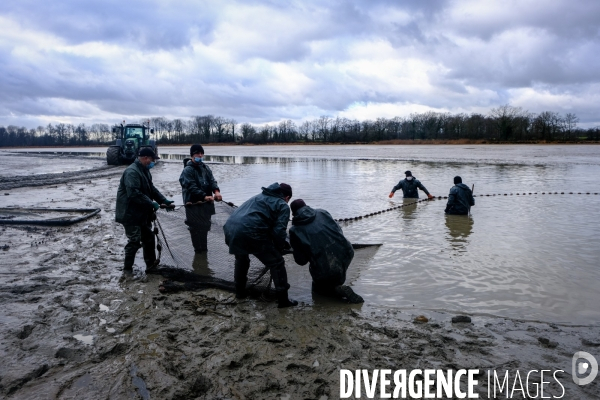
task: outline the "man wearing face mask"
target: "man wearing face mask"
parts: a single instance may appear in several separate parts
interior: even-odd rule
[[[144,147],[139,151],[137,159],[123,172],[118,189],[116,201],[116,215],[115,220],[123,225],[128,239],[125,249],[124,271],[131,272],[137,251],[142,247],[144,259],[146,266],[146,271],[156,267],[155,238],[151,228],[151,223],[154,218],[155,211],[159,209],[161,204],[168,206],[167,210],[172,209],[172,200],[166,199],[152,183],[152,177],[149,170],[155,165],[155,160],[160,159],[150,148]]]
[[[406,178],[402,180],[394,187],[389,195],[389,198],[392,198],[398,189],[402,189],[404,198],[419,198],[418,189],[419,189],[425,192],[429,199],[433,199],[434,197],[427,190],[419,180],[413,177],[411,171],[406,171],[405,174]]]
[[[287,273],[282,252],[290,249],[290,245],[287,241],[287,227],[290,215],[290,210],[288,203],[292,196],[292,188],[289,184],[275,182],[266,188],[262,187],[262,193],[255,196],[246,201],[231,214],[224,226],[225,241],[229,248],[229,253],[235,255],[235,264],[234,275],[236,298],[244,298],[248,295],[246,286],[250,262],[249,254],[252,254],[266,266],[270,271],[277,295],[279,308],[295,306],[299,303],[288,298],[288,290],[290,286],[287,281]]]
[[[182,194],[186,209],[186,223],[190,232],[192,243],[196,254],[200,254],[207,251],[207,238],[211,225],[211,216],[215,214],[215,210],[214,201],[221,201],[222,199],[218,185],[210,169],[203,161],[204,152],[203,147],[199,144],[193,144],[190,149],[191,160],[186,163],[179,179],[182,189]]]

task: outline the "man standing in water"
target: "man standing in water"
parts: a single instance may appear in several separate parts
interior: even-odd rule
[[[182,189],[182,195],[186,213],[186,224],[188,225],[194,250],[197,255],[208,250],[207,245],[207,238],[211,225],[211,216],[215,214],[215,210],[214,201],[221,201],[222,199],[218,185],[209,167],[203,163],[204,150],[200,144],[193,144],[190,149],[191,160],[186,163],[179,179]]]
[[[306,205],[302,199],[297,199],[290,204],[293,215],[292,227],[290,229],[290,242],[292,246],[295,261],[300,265],[309,263],[309,270],[313,280],[313,289],[316,293],[328,296],[333,295],[354,304],[364,302],[363,298],[357,294],[348,286],[343,285],[346,279],[346,272],[354,256],[354,251],[352,245],[344,236],[341,228],[327,211],[322,209],[314,209]]]
[[[450,190],[447,205],[445,211],[446,214],[455,215],[469,215],[470,207],[476,205],[472,194],[472,190],[466,185],[462,183],[462,178],[459,176],[454,176],[454,185]]]
[[[402,189],[404,198],[419,198],[418,191],[417,189],[420,189],[425,192],[429,199],[433,199],[434,197],[427,190],[422,184],[419,180],[413,177],[411,171],[405,171],[406,178],[402,180],[394,187],[389,195],[389,198],[393,198],[395,193],[398,189]]]
[[[167,210],[172,209],[171,205],[174,201],[166,199],[154,186],[149,170],[154,167],[155,161],[159,158],[150,148],[144,147],[139,151],[138,158],[123,172],[118,189],[116,201],[116,215],[115,220],[123,225],[128,239],[125,249],[124,272],[131,272],[137,251],[142,247],[144,259],[146,266],[146,271],[156,267],[155,238],[151,228],[151,223],[155,216],[155,211],[159,209],[161,204],[167,205]]]
[[[276,182],[266,188],[262,188],[262,193],[249,199],[233,212],[224,225],[225,241],[229,248],[229,253],[235,255],[235,264],[234,277],[236,294],[236,298],[245,298],[247,294],[246,284],[250,261],[249,254],[253,254],[257,258],[270,270],[278,300],[278,308],[295,306],[299,303],[288,298],[288,290],[290,286],[287,281],[287,273],[285,267],[285,261],[281,253],[290,248],[287,238],[286,232],[290,214],[288,203],[292,196],[292,189],[290,185]]]

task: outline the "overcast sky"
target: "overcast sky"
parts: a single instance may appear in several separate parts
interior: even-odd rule
[[[259,125],[289,119],[299,122],[325,115],[362,119],[401,117],[428,110],[455,113],[488,113],[492,107],[508,104],[533,112],[551,111],[577,114],[582,127],[600,126],[600,0],[405,1],[395,0],[313,1],[81,0],[3,0],[0,4],[0,125],[17,125],[31,128],[51,122],[86,123],[116,123],[124,119],[134,123],[142,117],[163,116],[170,119],[212,114]]]

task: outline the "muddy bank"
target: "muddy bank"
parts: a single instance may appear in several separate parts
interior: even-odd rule
[[[184,399],[339,399],[339,369],[472,369],[506,371],[524,376],[531,370],[564,370],[561,380],[567,399],[595,399],[600,395],[600,379],[580,388],[571,379],[571,358],[577,350],[600,355],[600,328],[521,321],[472,314],[472,322],[452,323],[453,314],[424,310],[397,310],[369,305],[355,306],[323,301],[279,311],[275,303],[254,299],[237,302],[230,293],[213,289],[200,292],[158,293],[161,277],[142,273],[142,259],[137,259],[134,275],[123,275],[121,270],[125,240],[122,227],[114,222],[114,201],[119,173],[112,176],[77,180],[52,187],[11,189],[4,199],[25,206],[39,205],[40,199],[48,197],[70,206],[99,207],[103,212],[86,222],[63,228],[0,226],[0,397],[12,399],[97,399],[101,398]],[[157,185],[166,194],[176,194],[179,184],[174,178]],[[547,384],[545,396],[559,396],[562,390],[558,383]],[[487,399],[483,374],[478,392]],[[419,315],[427,317],[428,322],[414,322]],[[222,182],[228,175],[219,170]]]
[[[1,302],[3,310],[22,310],[8,329],[3,329],[1,349],[3,362],[0,389],[6,398],[134,398],[331,399],[339,398],[339,369],[466,369],[522,371],[523,377],[529,370],[560,369],[567,371],[573,353],[583,348],[591,352],[598,349],[598,330],[477,317],[470,323],[451,323],[451,315],[429,312],[427,323],[414,323],[415,313],[343,305],[279,310],[274,304],[255,300],[235,301],[230,293],[214,290],[163,295],[156,290],[160,277],[140,274],[122,278],[117,288],[102,287],[97,281],[83,278],[74,282],[51,278],[13,290],[2,289]],[[561,381],[568,399],[596,399],[600,389],[597,383],[582,387],[574,385],[565,373]],[[556,384],[546,386],[546,394],[560,395],[563,389]],[[478,392],[486,399],[486,390],[483,384]]]

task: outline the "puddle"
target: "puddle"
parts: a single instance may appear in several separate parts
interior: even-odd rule
[[[78,334],[73,336],[76,340],[80,341],[87,345],[92,345],[93,343],[93,335],[84,335]]]
[[[115,331],[115,328],[108,328],[107,326],[106,331],[109,333],[115,333],[116,329]]]
[[[137,388],[138,393],[142,399],[146,400],[150,399],[150,397],[145,381],[141,378],[137,376],[138,368],[133,364],[130,369],[130,373],[132,377],[132,381],[133,385]]]
[[[108,306],[101,304],[99,306],[100,311],[101,311],[105,312],[110,310]]]

